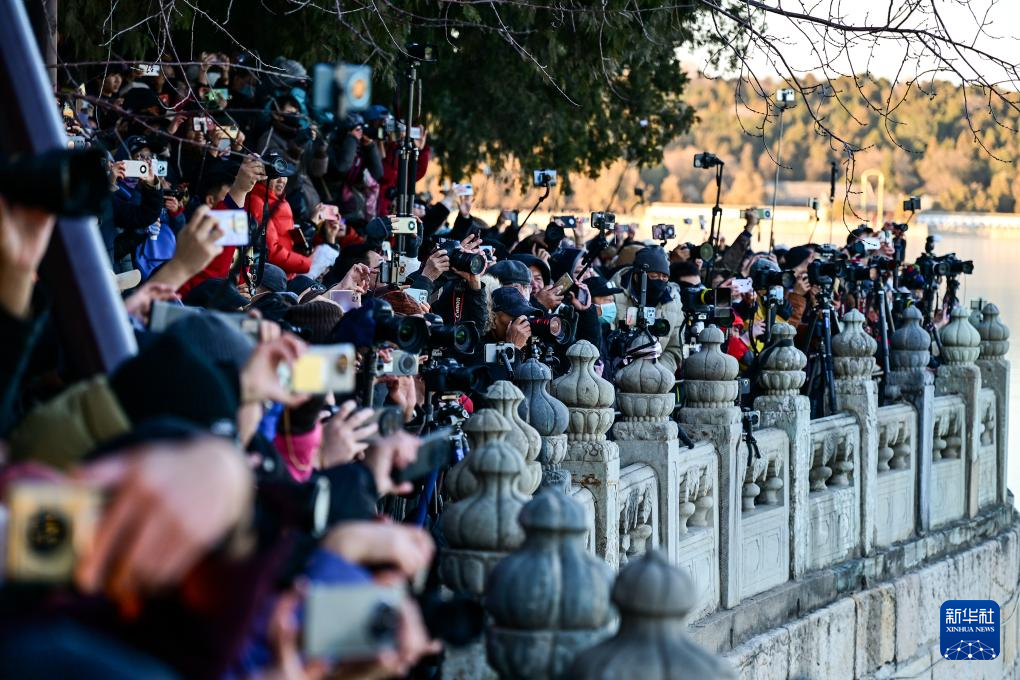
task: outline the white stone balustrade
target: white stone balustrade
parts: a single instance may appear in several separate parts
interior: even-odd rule
[[[810,490],[808,508],[808,523],[807,569],[818,569],[859,555],[861,551],[860,490],[860,431],[855,417],[843,413],[811,421],[811,447]]]
[[[877,484],[875,522],[876,536],[875,541],[876,547],[885,547],[906,539],[914,534],[916,523],[916,498],[917,412],[910,404],[894,404],[878,408],[878,437]]]
[[[963,432],[966,425],[966,410],[963,399],[957,395],[948,395],[935,398],[934,415],[932,461],[932,497],[931,524],[934,528],[963,517],[966,513],[967,493],[965,462],[966,443],[963,437]]]

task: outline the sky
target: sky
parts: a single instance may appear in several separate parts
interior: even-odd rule
[[[826,19],[834,16],[840,23],[861,26],[890,26],[902,21],[902,27],[929,30],[1004,60],[1011,65],[1020,63],[1020,35],[1016,28],[1020,13],[1017,0],[913,0],[908,4],[908,0],[851,0],[763,0],[767,5]],[[790,72],[822,74],[821,64],[828,61],[836,68],[830,75],[860,73],[867,69],[874,75],[891,79],[900,71],[900,79],[926,73],[929,80],[933,68],[947,69],[947,65],[923,47],[919,39],[898,35],[857,35],[848,43],[844,32],[769,13],[764,31],[785,57],[788,67],[777,60],[774,54],[758,45],[748,49],[748,64],[758,78],[785,76]],[[985,57],[966,50],[959,54],[950,46],[944,44],[938,52],[968,79],[978,75],[1011,91],[1020,89],[1020,75],[1003,69]],[[685,64],[704,68],[708,54],[705,49],[679,54]],[[959,82],[960,76],[942,71],[936,78]],[[712,75],[737,75],[733,72],[708,71]],[[894,19],[890,22],[886,19],[891,6]],[[916,7],[912,14],[906,16],[909,4]]]

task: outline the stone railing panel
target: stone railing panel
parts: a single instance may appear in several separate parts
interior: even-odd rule
[[[586,531],[584,539],[584,544],[587,551],[592,554],[596,554],[596,507],[595,498],[590,489],[584,486],[578,485],[572,485],[569,490],[568,495],[580,505],[585,518],[586,527]]]
[[[657,548],[659,544],[659,515],[658,480],[655,471],[651,466],[643,464],[634,464],[621,469],[620,487],[618,505],[619,519],[618,523],[620,540],[619,551],[619,562],[621,567],[629,561],[638,558],[650,549]]]
[[[779,429],[765,429],[755,433],[761,457],[752,457],[749,465],[746,457],[742,462],[745,466],[742,509],[740,519],[741,551],[740,591],[742,600],[786,582],[790,577],[789,467],[789,440],[785,432]]]
[[[967,487],[965,469],[965,440],[963,435],[966,424],[966,411],[964,400],[958,394],[935,397],[932,460],[932,485],[931,526],[935,527],[963,517],[966,511]]]
[[[982,388],[979,399],[978,412],[978,420],[980,424],[980,434],[976,446],[975,459],[973,464],[978,481],[978,504],[979,508],[995,503],[997,499],[998,471],[997,411],[996,394],[992,388]]]
[[[876,513],[876,546],[885,547],[914,535],[917,468],[917,411],[909,404],[896,404],[878,408],[878,447]]]
[[[718,461],[714,447],[701,442],[692,449],[684,449],[675,476],[678,480],[679,535],[675,539],[677,557],[674,563],[686,572],[692,582],[695,601],[692,610],[692,619],[697,619],[717,609],[720,603],[720,585],[719,492]]]
[[[809,541],[807,563],[808,569],[817,569],[858,555],[860,546],[860,476],[858,467],[860,459],[860,434],[856,417],[844,414],[839,414],[811,421],[810,489],[808,503],[808,531]]]

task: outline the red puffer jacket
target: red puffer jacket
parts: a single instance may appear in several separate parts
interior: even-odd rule
[[[308,272],[311,264],[311,258],[295,251],[291,230],[295,227],[292,210],[287,201],[270,192],[269,201],[270,216],[266,236],[268,261],[278,266],[286,272],[289,278]],[[265,183],[258,183],[249,194],[247,200],[248,211],[260,225],[262,221],[267,191]]]

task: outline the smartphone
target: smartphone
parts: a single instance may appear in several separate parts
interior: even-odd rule
[[[92,545],[102,510],[103,500],[101,492],[96,488],[65,481],[44,481],[35,479],[14,481],[8,487],[6,493],[7,518],[4,567],[4,578],[12,581],[59,583],[71,581],[77,561]]]
[[[317,222],[328,221],[339,222],[340,220],[339,210],[338,206],[329,204],[322,204],[319,209],[318,215],[314,221]]]
[[[155,177],[166,177],[168,170],[168,162],[164,160],[153,160],[152,163],[152,167]]]
[[[557,220],[561,221],[564,227],[571,229],[576,228],[577,224],[577,219],[575,216],[567,215],[560,216],[554,216],[552,220]]]
[[[490,245],[482,245],[479,249],[486,257],[490,264],[496,262],[495,247]]]
[[[374,658],[381,650],[396,649],[401,605],[405,596],[404,588],[401,584],[387,586],[365,583],[347,585],[314,583],[308,587],[304,608],[303,639],[303,652],[307,657],[338,659],[356,661]]]
[[[290,371],[289,384],[291,391],[302,394],[349,393],[355,391],[355,348],[353,344],[313,345],[295,361]]]
[[[590,294],[586,289],[578,287],[575,293],[574,293],[578,301],[582,305],[587,305],[590,300]]]
[[[760,208],[755,211],[759,219],[763,220],[767,219],[771,219],[772,215],[771,209],[767,208]]]
[[[392,235],[413,235],[417,234],[417,219],[414,217],[400,217],[390,216],[391,228]]]
[[[731,283],[731,288],[734,293],[742,295],[752,292],[753,288],[753,283],[751,278],[740,278],[738,279],[734,279]]]
[[[218,240],[217,244],[223,246],[243,246],[249,244],[249,226],[247,213],[243,210],[212,210],[207,213],[218,221],[220,229],[224,232],[222,237]]]
[[[507,213],[507,217],[509,221],[510,228],[515,229],[519,228],[519,211],[515,210],[508,210]]]
[[[206,99],[209,103],[218,104],[220,100],[225,101],[229,101],[229,91],[225,88],[210,88],[206,94]]]
[[[144,77],[152,77],[160,75],[160,67],[156,64],[139,64],[134,70]]]
[[[410,133],[409,135],[412,140],[416,140],[421,139],[422,135],[422,128],[419,126],[412,126],[410,129]]]
[[[408,295],[417,302],[422,305],[426,305],[429,304],[429,292],[423,289],[407,288],[403,292]]]
[[[239,133],[239,126],[231,125],[229,126],[225,126],[222,128],[226,135],[232,140],[236,140]]]
[[[656,240],[669,240],[675,238],[675,229],[674,225],[662,224],[652,225],[652,238]]]
[[[218,151],[226,151],[230,149],[232,143],[229,138],[223,138],[218,141],[217,146]]]
[[[454,184],[453,188],[456,195],[459,196],[473,196],[473,185],[469,183],[462,184]]]
[[[192,120],[192,126],[194,131],[198,131],[203,133],[207,133],[208,129],[208,122],[207,118],[203,117],[193,117]]]
[[[355,291],[347,290],[331,290],[327,292],[328,299],[336,303],[343,309],[344,313],[361,307],[361,295]]]
[[[124,161],[125,173],[125,177],[130,178],[149,178],[151,170],[150,165],[148,161]]]
[[[567,273],[565,273],[555,282],[554,286],[560,288],[561,292],[565,292],[572,287],[574,283],[573,279],[571,275]]]

